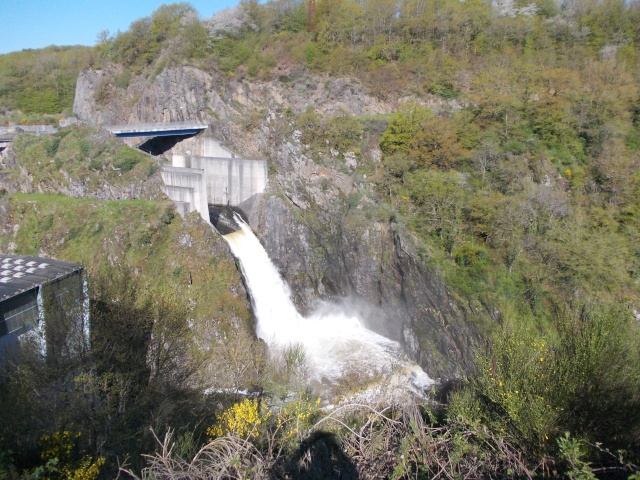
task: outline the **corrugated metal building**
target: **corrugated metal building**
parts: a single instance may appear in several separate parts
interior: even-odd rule
[[[36,342],[46,359],[62,360],[88,346],[89,337],[88,302],[82,266],[77,264],[38,257],[0,255],[0,361],[7,359],[21,342],[28,340]]]

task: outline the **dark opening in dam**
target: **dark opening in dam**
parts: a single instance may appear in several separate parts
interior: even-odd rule
[[[248,224],[248,220],[246,215],[240,208],[236,207],[208,204],[210,222],[222,235],[226,235],[242,229],[234,217],[234,215],[239,215]]]

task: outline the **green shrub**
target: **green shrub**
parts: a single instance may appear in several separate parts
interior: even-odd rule
[[[139,235],[138,240],[138,244],[141,246],[148,246],[152,244],[152,237],[150,232],[144,232]]]
[[[359,146],[362,136],[363,128],[359,121],[355,118],[350,116],[339,116],[331,119],[327,122],[326,129],[326,140],[329,146],[341,152],[352,150]]]
[[[448,82],[438,83],[431,85],[428,89],[429,93],[440,96],[446,99],[451,99],[458,98],[460,94],[456,91],[454,86]]]
[[[127,89],[131,80],[131,72],[128,70],[124,70],[122,73],[115,75],[113,79],[113,83],[119,88],[123,89]]]
[[[476,374],[468,385],[473,393],[454,394],[450,415],[476,413],[473,417],[481,420],[497,432],[506,432],[519,443],[524,450],[534,455],[556,452],[556,439],[568,430],[572,435],[592,443],[601,442],[608,447],[633,449],[640,437],[640,346],[637,329],[626,309],[615,306],[584,308],[581,312],[558,315],[555,332],[541,333],[534,329],[511,321],[493,337],[490,347],[478,357]]]
[[[100,170],[102,168],[102,164],[100,160],[96,158],[93,159],[89,161],[89,169],[96,171]]]
[[[306,66],[312,69],[321,67],[325,59],[322,50],[318,47],[317,43],[309,42],[305,44],[304,50],[304,54]]]
[[[465,267],[470,266],[487,259],[487,253],[485,249],[475,244],[465,243],[461,247],[457,248],[452,251],[452,257],[457,265]]]
[[[53,136],[48,140],[44,146],[46,152],[49,157],[53,158],[57,152],[61,139],[61,137],[57,136]]]
[[[83,136],[78,139],[78,147],[82,156],[86,158],[90,155],[92,148],[92,141],[88,138]]]
[[[227,72],[234,72],[239,66],[243,64],[251,57],[252,51],[252,42],[248,39],[242,42],[229,38],[225,38],[215,43],[213,47],[213,52],[218,61],[218,65],[221,70]]]
[[[407,153],[411,146],[415,136],[420,130],[422,122],[433,117],[432,111],[426,108],[416,104],[408,104],[390,117],[387,129],[380,139],[380,147],[385,154],[389,155],[398,152]]]
[[[564,436],[559,437],[557,440],[560,458],[568,465],[567,477],[573,480],[597,480],[589,464],[582,459],[589,452],[585,442],[571,437],[570,432],[565,432]]]
[[[62,109],[59,97],[54,88],[48,87],[40,89],[37,88],[27,87],[18,94],[16,102],[19,109],[24,113],[33,113],[50,114],[59,113]]]
[[[175,217],[175,209],[173,205],[174,204],[167,206],[160,219],[161,221],[164,225],[168,225],[172,223],[172,222]]]
[[[116,158],[113,163],[113,167],[123,172],[131,171],[130,170],[141,161],[141,154],[135,150],[128,147],[121,147],[116,154]]]

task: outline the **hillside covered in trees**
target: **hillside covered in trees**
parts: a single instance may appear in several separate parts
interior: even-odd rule
[[[38,115],[48,114],[55,115],[54,120],[64,114],[70,115],[73,103],[76,79],[79,72],[89,64],[93,49],[86,47],[49,47],[41,50],[25,50],[0,56],[0,112],[4,123],[29,123],[31,114],[33,123],[42,120]]]
[[[169,472],[195,478],[532,478],[635,478],[640,462],[640,2],[633,0],[393,0],[319,0],[310,3],[292,1],[246,2],[203,21],[188,4],[165,5],[118,34],[101,33],[95,48],[54,48],[0,56],[0,100],[4,121],[37,122],[70,109],[77,73],[84,68],[118,72],[98,83],[92,97],[98,109],[129,108],[138,101],[139,87],[171,69],[189,67],[215,77],[214,94],[237,113],[224,117],[212,110],[203,114],[235,149],[270,159],[273,197],[288,198],[283,179],[298,173],[278,153],[291,144],[314,165],[346,175],[357,188],[336,195],[353,232],[377,221],[413,240],[420,263],[445,284],[452,302],[480,337],[463,374],[445,379],[433,402],[412,408],[397,405],[347,406],[350,395],[364,388],[356,378],[343,386],[345,403],[330,411],[321,409],[301,379],[298,352],[287,352],[277,361],[262,354],[246,361],[245,378],[219,380],[221,389],[259,389],[267,400],[242,400],[228,392],[213,399],[194,388],[199,383],[170,361],[166,366],[179,388],[162,381],[138,354],[136,376],[126,370],[130,352],[120,352],[117,366],[109,365],[113,346],[97,344],[96,357],[83,367],[63,396],[76,406],[82,421],[60,414],[34,429],[24,417],[2,420],[0,468],[0,478],[75,478],[47,463],[54,458],[96,478],[99,462],[106,479],[126,455],[132,472],[145,478],[171,478]],[[13,186],[3,190],[1,217],[20,227],[0,229],[0,248],[27,254],[42,252],[84,262],[98,243],[108,241],[108,219],[73,227],[35,222],[33,212],[58,218],[55,196],[29,196],[35,191],[71,190],[68,177],[118,184],[110,165],[130,158],[126,182],[152,184],[155,166],[84,126],[64,129],[51,139],[22,136],[2,169]],[[108,309],[110,295],[140,315],[147,329],[200,316],[224,324],[229,339],[240,330],[245,345],[258,345],[245,331],[248,306],[239,299],[239,282],[223,261],[211,308],[199,292],[197,312],[177,294],[185,282],[214,281],[196,267],[148,265],[143,261],[179,242],[184,227],[195,237],[193,219],[177,219],[159,197],[141,206],[145,220],[125,234],[124,271],[112,273],[113,263],[94,267],[96,319],[130,321]],[[351,98],[365,99],[362,111],[351,107],[324,109],[301,101],[248,107],[227,92],[249,86],[310,99],[331,94],[338,78]],[[17,391],[24,406],[37,401],[30,389],[40,376],[7,376],[0,397],[4,409],[15,407]],[[139,301],[119,291],[133,279],[150,291],[165,291],[173,317],[165,320],[147,296]],[[324,206],[310,202],[296,217],[322,236]],[[64,208],[71,225],[93,208],[75,200]],[[162,450],[149,432],[150,425],[159,437],[175,429]],[[237,358],[228,345],[214,352],[214,358]],[[430,348],[429,338],[416,337],[421,349]],[[122,386],[139,381],[139,393]],[[331,176],[321,188],[331,192]],[[201,365],[189,355],[190,369]],[[50,398],[64,398],[53,387]],[[188,463],[207,441],[201,456]]]

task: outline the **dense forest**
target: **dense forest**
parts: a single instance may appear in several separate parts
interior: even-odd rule
[[[0,107],[4,122],[36,123],[70,111],[77,72],[117,63],[122,72],[98,89],[96,101],[106,104],[116,89],[124,90],[135,77],[151,78],[169,67],[189,65],[234,79],[294,84],[309,73],[323,79],[349,77],[361,82],[369,95],[382,101],[403,100],[394,114],[324,115],[313,110],[278,112],[287,128],[298,131],[307,154],[320,164],[334,162],[331,152],[351,152],[357,160],[356,174],[366,180],[367,190],[347,199],[354,209],[364,196],[375,199],[374,216],[391,217],[423,243],[425,260],[437,271],[487,340],[466,375],[434,394],[437,401],[414,407],[345,405],[333,411],[323,410],[296,377],[296,352],[285,352],[279,363],[260,356],[236,387],[252,386],[281,400],[297,389],[293,400],[270,403],[227,395],[214,401],[190,390],[177,365],[165,365],[173,385],[148,372],[148,359],[100,342],[71,387],[59,379],[73,374],[26,364],[5,379],[0,395],[2,412],[47,401],[34,398],[31,387],[47,377],[51,397],[72,403],[77,414],[60,415],[34,428],[27,414],[1,420],[0,443],[0,478],[93,478],[115,476],[119,462],[129,457],[124,469],[143,478],[636,478],[640,469],[640,19],[640,2],[633,0],[382,0],[248,1],[203,21],[189,4],[165,5],[120,33],[101,32],[94,48],[51,48],[0,56]],[[139,318],[143,337],[156,325],[182,325],[187,307],[171,296],[163,310],[134,298],[141,281],[127,272],[95,268],[95,318],[122,325]],[[18,162],[33,162],[40,154],[58,163],[91,157],[95,173],[126,157],[142,178],[153,173],[142,158],[78,129],[55,140],[30,137],[16,143]],[[178,222],[165,204],[145,207],[155,227],[133,233],[135,251],[146,246],[140,235],[163,237]],[[33,200],[12,196],[27,219],[31,208],[54,213],[51,198]],[[243,117],[243,128],[253,129],[264,120],[264,111]],[[33,237],[25,236],[18,250],[31,254],[30,243],[44,227],[35,223]],[[79,233],[91,238],[93,225],[85,225]],[[91,255],[66,252],[82,262]],[[127,389],[131,382],[141,386],[135,394]],[[180,283],[178,267],[170,275]]]

